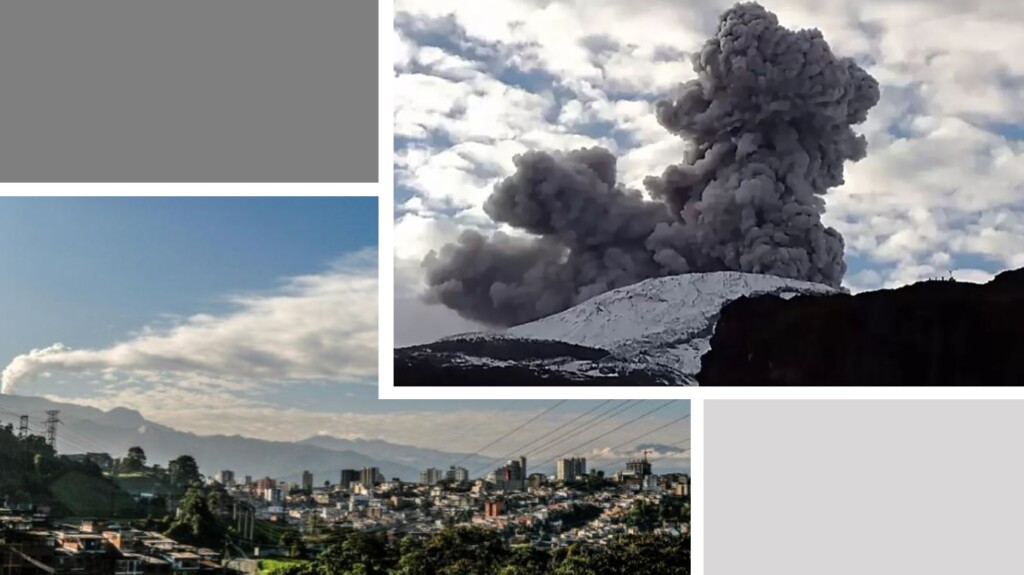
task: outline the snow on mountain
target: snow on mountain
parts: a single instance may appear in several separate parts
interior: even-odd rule
[[[787,299],[800,295],[819,295],[839,293],[836,289],[824,285],[766,275],[735,272],[713,272],[688,274],[655,278],[604,293],[560,313],[501,331],[468,333],[445,338],[439,342],[493,342],[503,340],[522,342],[561,342],[609,352],[608,358],[598,361],[607,375],[609,363],[633,370],[645,366],[679,374],[680,383],[693,383],[692,377],[700,371],[700,358],[710,347],[710,340],[721,309],[727,303],[743,296],[773,295]],[[487,362],[486,353],[477,358],[464,353],[458,363]],[[566,369],[566,361],[561,366],[549,365],[549,369]],[[573,364],[572,369],[577,372],[581,366]]]

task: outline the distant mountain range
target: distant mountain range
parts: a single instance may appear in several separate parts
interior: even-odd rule
[[[268,476],[288,481],[299,481],[304,470],[312,471],[316,485],[328,480],[337,484],[342,468],[359,469],[365,466],[376,466],[386,478],[398,477],[406,481],[416,481],[421,470],[431,467],[445,468],[463,459],[465,455],[390,443],[379,440],[350,440],[319,435],[297,442],[263,440],[237,436],[212,435],[208,436],[179,431],[145,419],[138,411],[118,407],[109,411],[67,403],[59,403],[36,397],[0,394],[0,424],[13,423],[17,428],[19,415],[29,415],[31,433],[42,435],[46,410],[60,410],[61,423],[57,433],[57,446],[60,453],[105,452],[121,458],[131,446],[140,446],[146,452],[148,463],[166,466],[168,461],[184,454],[194,456],[203,474],[212,475],[223,469],[233,470],[239,479],[245,475],[256,477]],[[460,464],[472,470],[487,465],[491,459],[473,455]]]

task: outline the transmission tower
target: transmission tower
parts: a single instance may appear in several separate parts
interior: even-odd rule
[[[27,437],[29,432],[29,417],[26,415],[21,415],[19,421],[18,436],[21,440]]]
[[[47,410],[46,431],[46,442],[56,451],[56,443],[57,425],[61,422],[58,418],[59,410]]]

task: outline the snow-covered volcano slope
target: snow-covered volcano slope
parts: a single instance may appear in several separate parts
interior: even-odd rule
[[[406,349],[419,354],[437,352],[437,359],[454,369],[475,368],[493,370],[510,363],[510,346],[532,350],[544,349],[546,353],[519,355],[513,361],[519,378],[524,365],[541,377],[568,378],[580,382],[610,377],[621,378],[641,373],[658,374],[648,380],[687,385],[700,370],[700,358],[710,347],[709,343],[722,306],[743,296],[773,295],[786,298],[802,295],[821,295],[837,293],[834,289],[824,285],[764,275],[733,272],[687,274],[651,279],[602,294],[555,315],[501,331],[468,333],[449,337],[430,345]],[[547,353],[553,346],[567,344],[598,352],[600,357],[559,357],[560,353]],[[399,357],[396,352],[396,384],[401,385]],[[500,348],[501,358],[491,352]],[[475,385],[488,385],[485,380]]]
[[[701,355],[706,352],[721,308],[727,303],[743,296],[774,295],[785,298],[801,295],[812,295],[836,293],[835,289],[824,285],[764,275],[735,272],[717,272],[680,275],[652,279],[602,294],[558,314],[508,329],[503,335],[522,338],[552,340],[605,349],[625,358],[640,354],[658,362],[692,374],[699,372]]]

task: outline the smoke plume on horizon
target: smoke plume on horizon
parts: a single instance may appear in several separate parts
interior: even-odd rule
[[[378,282],[376,249],[349,255],[322,273],[291,277],[279,288],[269,292],[229,297],[231,309],[219,314],[194,314],[170,327],[149,327],[117,344],[95,349],[72,349],[60,343],[18,355],[0,373],[0,393],[11,393],[50,373],[100,377],[117,374],[119,379],[165,374],[170,381],[184,382],[194,374],[223,378],[248,387],[262,382],[317,381],[342,381],[375,384],[378,365]]]

